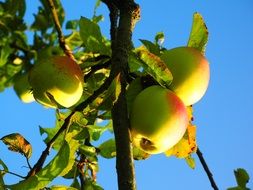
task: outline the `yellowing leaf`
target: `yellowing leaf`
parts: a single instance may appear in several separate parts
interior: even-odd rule
[[[147,49],[139,48],[135,51],[137,54],[142,63],[143,68],[160,84],[163,86],[168,87],[170,87],[169,86],[173,79],[173,77],[169,69],[165,63],[161,58],[154,54],[150,52]]]
[[[196,127],[190,124],[189,124],[187,128],[186,132],[182,139],[174,146],[170,149],[165,152],[165,155],[168,156],[175,156],[179,158],[184,158],[188,157],[191,153],[196,152],[197,148],[196,139]]]
[[[191,106],[187,106],[187,112],[189,121],[193,121],[194,117],[193,116],[193,107]]]
[[[16,152],[18,152],[23,155],[27,158],[30,158],[32,153],[32,147],[30,143],[21,135],[18,133],[13,133],[8,135],[7,135],[1,138],[0,140],[2,140],[4,144],[6,144],[7,145],[9,150]]]
[[[195,13],[193,17],[193,22],[191,31],[187,46],[196,48],[197,49],[203,53],[205,52],[205,48],[208,40],[208,31],[205,23],[201,14],[197,13]]]

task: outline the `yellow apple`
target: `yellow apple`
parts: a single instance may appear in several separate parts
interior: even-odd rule
[[[156,154],[164,152],[169,149],[177,143],[183,136],[186,130],[188,124],[188,120],[187,111],[185,106],[181,100],[170,90],[160,87],[162,86],[155,85],[145,89],[140,93],[136,97],[133,103],[132,109],[130,113],[131,133],[132,141],[135,146],[146,152],[150,154]]]
[[[201,99],[205,93],[209,84],[210,72],[209,64],[206,58],[202,55],[200,51],[196,50],[195,48],[187,47],[180,47],[165,51],[161,56],[161,58],[166,64],[170,70],[173,76],[173,80],[169,88],[177,94],[177,95],[184,103],[187,106],[193,105]]]
[[[25,103],[29,103],[35,101],[32,92],[32,88],[29,83],[28,80],[28,75],[27,73],[23,73],[23,74],[17,76],[14,81],[14,85],[13,87],[17,95],[21,101]]]
[[[31,70],[29,76],[29,81],[32,87],[34,97],[36,101],[47,107],[58,108],[64,107],[67,108],[72,106],[78,102],[82,95],[83,91],[83,74],[78,64],[67,56],[54,56],[47,59],[43,59],[38,62]]]

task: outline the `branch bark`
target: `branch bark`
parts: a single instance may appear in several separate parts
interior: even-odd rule
[[[118,5],[110,1],[103,1],[106,3],[110,11],[111,26],[112,56],[112,67],[110,75],[113,79],[114,77],[119,76],[121,91],[116,101],[113,106],[112,111],[112,116],[116,145],[116,166],[118,178],[118,190],[135,190],[136,188],[134,169],[133,156],[130,133],[129,129],[130,127],[126,99],[126,91],[128,71],[128,54],[131,46],[132,30],[137,19],[139,15],[136,18],[136,8],[139,14],[139,6],[130,0],[121,1]],[[118,9],[120,13],[119,18],[119,23],[117,27],[117,17]]]
[[[50,7],[51,12],[55,26],[58,36],[59,44],[62,49],[66,55],[75,61],[75,59],[71,50],[68,46],[65,41],[65,38],[63,34],[61,26],[59,20],[58,16],[53,0],[47,0],[48,3]]]
[[[214,190],[219,190],[218,186],[217,186],[212,174],[208,167],[208,166],[204,158],[202,153],[198,147],[196,154],[197,152],[197,155],[206,173],[208,177],[212,187],[213,187]]]

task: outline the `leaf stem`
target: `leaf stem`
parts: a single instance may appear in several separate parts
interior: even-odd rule
[[[213,187],[214,190],[219,190],[219,189],[216,184],[215,179],[214,181],[213,175],[210,170],[204,158],[202,153],[198,147],[196,154],[197,152],[197,155],[207,175],[212,187]]]
[[[16,176],[20,178],[25,179],[26,177],[20,175],[9,171],[4,170],[0,170],[2,172],[3,172]]]

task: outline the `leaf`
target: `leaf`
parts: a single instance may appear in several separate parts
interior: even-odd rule
[[[132,108],[133,102],[136,97],[143,89],[141,81],[141,78],[137,78],[131,82],[127,89],[126,94],[126,99],[129,112],[130,110],[131,112]]]
[[[61,186],[52,186],[51,185],[50,190],[79,190],[73,187]]]
[[[189,124],[185,133],[183,137],[178,143],[168,150],[165,153],[166,156],[175,156],[178,158],[187,158],[191,154],[195,152],[196,152],[197,148],[196,139],[196,127],[190,124]]]
[[[99,152],[100,155],[105,158],[114,158],[116,155],[116,150],[115,139],[110,139],[104,142],[98,147],[100,151]]]
[[[89,131],[91,139],[91,140],[96,141],[98,140],[103,133],[107,130],[109,129],[107,127],[103,127],[95,125],[88,125],[87,127]]]
[[[86,179],[84,184],[84,188],[82,189],[87,190],[103,190],[103,188],[99,186],[96,182],[90,179]]]
[[[205,52],[205,48],[208,40],[208,31],[205,23],[201,14],[197,13],[196,12],[193,16],[193,22],[191,31],[187,46],[196,48],[197,49],[203,53]]]
[[[149,51],[142,48],[143,49],[137,49],[136,51],[139,58],[144,64],[144,69],[146,69],[149,74],[161,85],[166,87],[170,87],[169,86],[173,79],[173,77],[169,69],[165,63],[157,56]]]
[[[0,166],[2,166],[4,171],[7,171],[8,173],[8,168],[6,164],[0,159]]]
[[[149,158],[150,154],[149,154],[134,146],[133,147],[133,158],[136,160],[144,160],[148,158]]]
[[[144,46],[148,49],[148,51],[156,55],[159,55],[160,53],[160,49],[158,45],[151,42],[151,41],[140,39],[140,40]]]
[[[18,152],[23,155],[27,158],[30,158],[32,153],[32,147],[30,143],[21,135],[18,133],[13,133],[11,134],[10,134],[1,138],[0,140],[2,140],[4,144],[6,144],[7,145],[9,150],[16,152]]]
[[[7,62],[8,60],[8,58],[10,54],[12,51],[10,47],[8,46],[3,46],[5,47],[1,47],[0,52],[0,67],[4,66]]]
[[[62,146],[56,156],[39,172],[35,175],[25,180],[13,185],[7,186],[11,189],[14,190],[18,190],[23,189],[28,190],[41,189],[49,184],[52,180],[58,176],[63,176],[68,173],[68,172],[72,167],[75,161],[75,153],[79,145],[77,141],[73,139],[71,135],[67,135],[66,140],[64,141]]]
[[[163,32],[158,32],[155,37],[155,43],[158,44],[162,45],[164,41],[165,37]]]
[[[190,155],[187,157],[185,157],[185,160],[189,167],[193,169],[195,168],[195,159]]]
[[[3,171],[0,167],[0,189],[5,190],[6,188],[5,189],[5,184],[3,179],[3,175],[4,176],[7,171],[8,173],[8,168],[2,160],[0,158],[0,166],[4,167],[3,168]]]
[[[96,148],[92,146],[82,145],[79,147],[79,151],[83,154],[87,156],[92,156],[96,155]]]
[[[99,27],[95,22],[93,22],[87,18],[83,17],[82,16],[79,22],[80,28],[80,36],[86,48],[90,51],[96,53],[100,53],[104,55],[110,55],[110,51],[109,50],[103,42],[103,38]]]
[[[242,168],[238,168],[237,170],[234,170],[234,175],[235,175],[238,186],[243,187],[241,188],[246,188],[246,184],[249,182],[249,178],[250,179],[248,174],[246,170]]]

